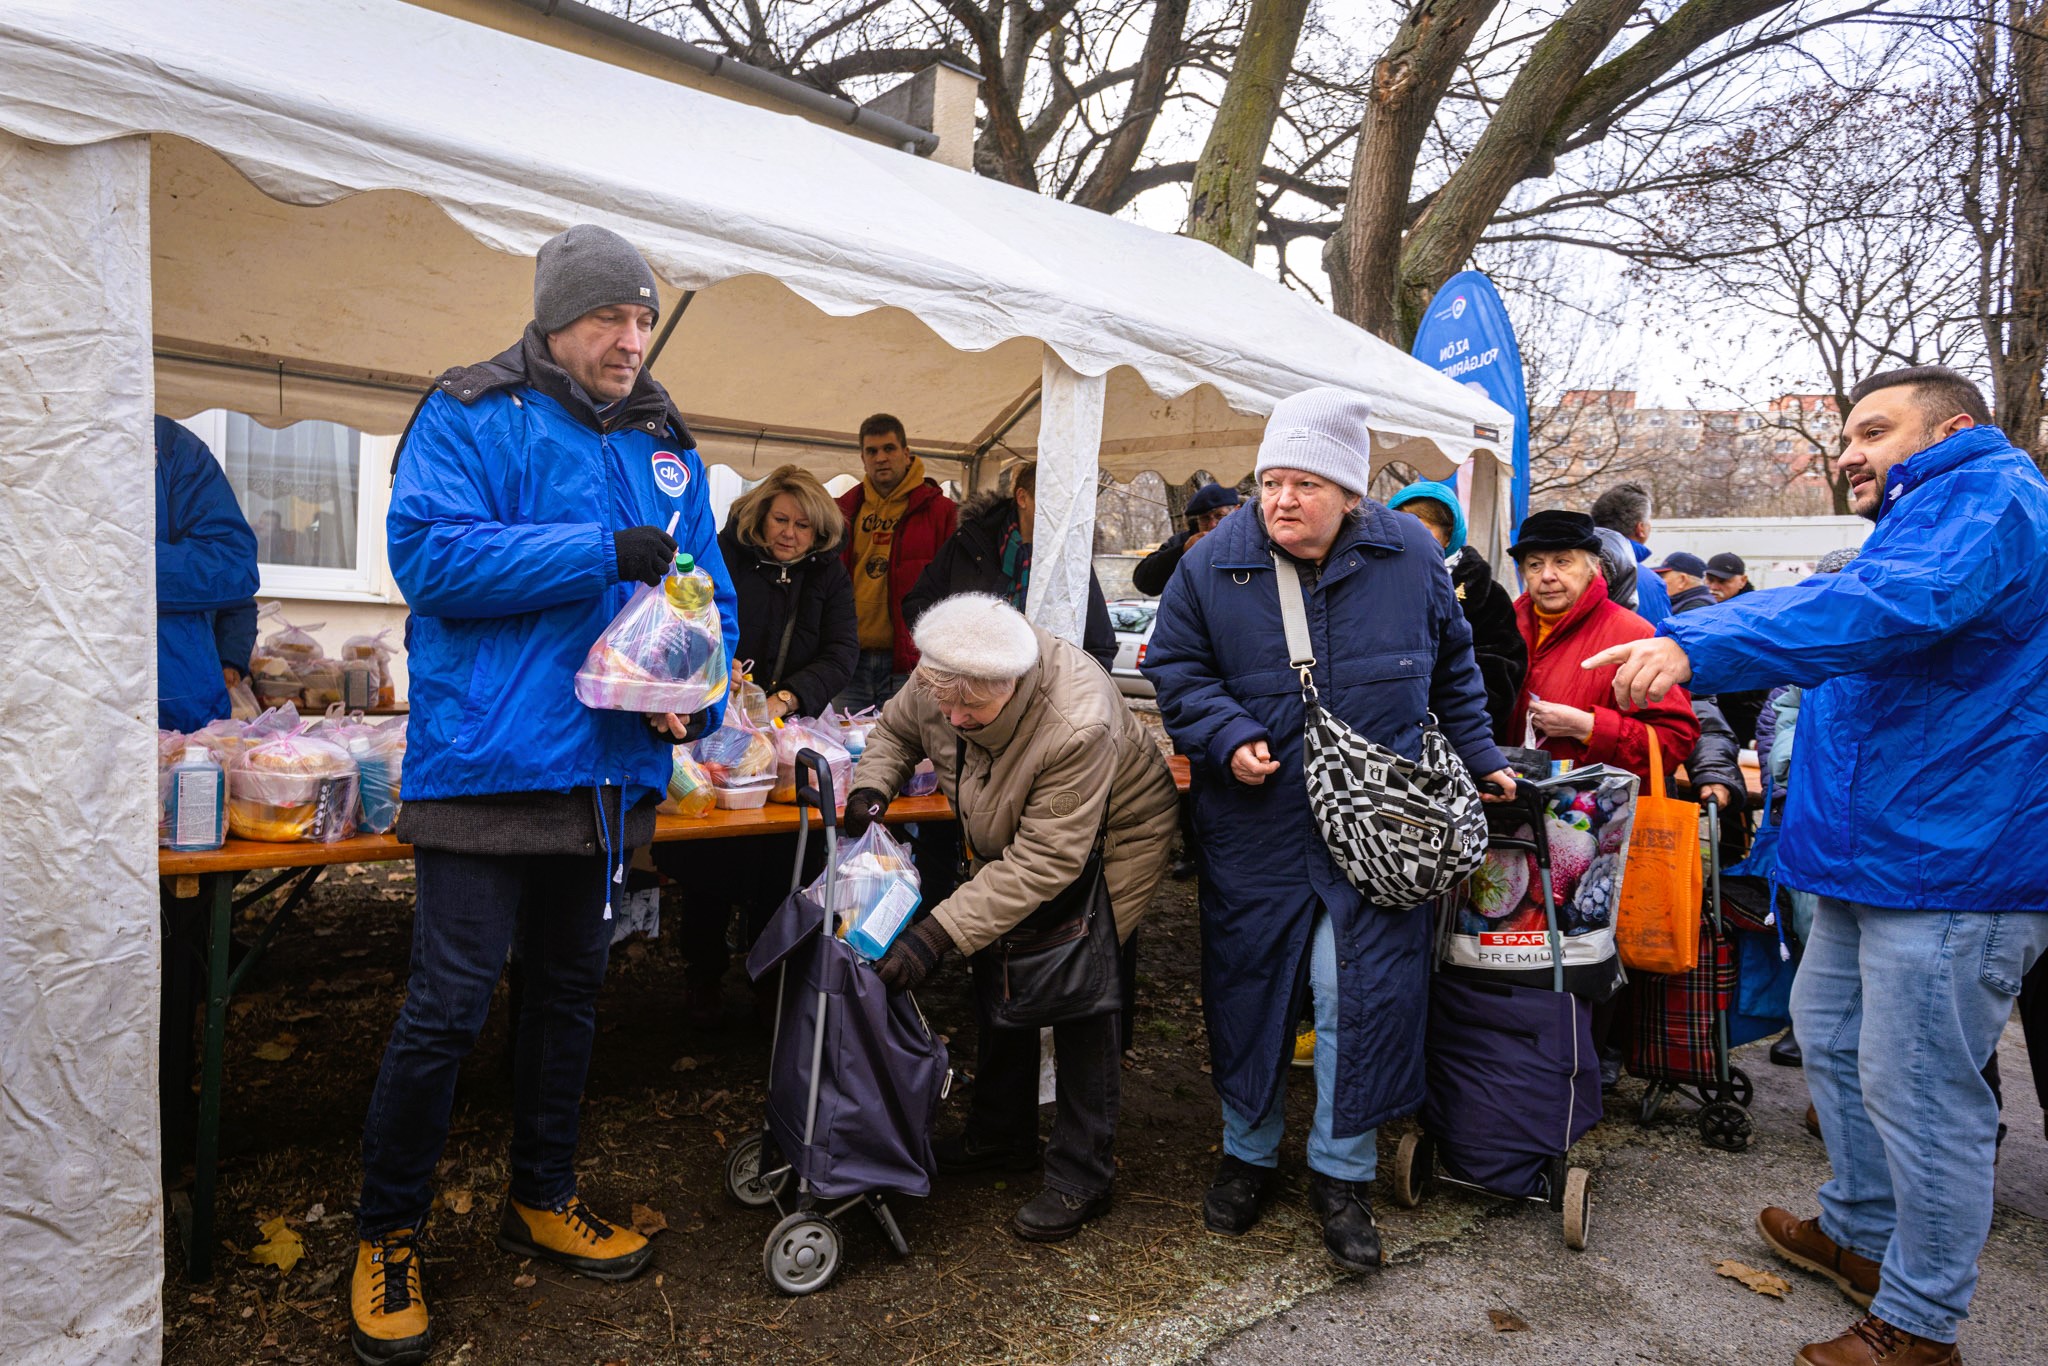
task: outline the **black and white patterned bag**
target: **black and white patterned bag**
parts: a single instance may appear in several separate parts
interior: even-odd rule
[[[1303,761],[1310,803],[1332,858],[1369,904],[1390,909],[1409,908],[1447,893],[1479,867],[1487,851],[1487,826],[1479,793],[1468,771],[1430,715],[1425,727],[1420,758],[1411,761],[1363,736],[1321,707],[1313,676],[1314,665],[1299,577],[1292,562],[1275,552],[1278,593],[1291,661],[1301,680],[1305,716]]]

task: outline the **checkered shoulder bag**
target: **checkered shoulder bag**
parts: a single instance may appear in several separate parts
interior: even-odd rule
[[[1332,857],[1370,905],[1401,910],[1442,896],[1477,869],[1487,852],[1487,827],[1478,791],[1465,766],[1430,715],[1425,727],[1420,758],[1411,761],[1361,735],[1322,707],[1312,674],[1316,661],[1310,644],[1300,578],[1292,562],[1276,552],[1274,559],[1284,629],[1293,666],[1300,676],[1304,709],[1304,766],[1310,804]]]

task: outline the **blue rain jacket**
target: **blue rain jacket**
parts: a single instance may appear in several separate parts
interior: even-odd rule
[[[573,677],[593,643],[639,585],[617,581],[614,532],[643,524],[663,528],[679,512],[676,541],[713,578],[724,640],[738,641],[735,594],[718,548],[704,471],[691,438],[658,385],[646,376],[621,410],[601,420],[549,363],[532,332],[524,342],[490,363],[450,372],[422,406],[402,444],[387,523],[391,568],[411,610],[406,632],[411,686],[405,797],[423,800],[620,785],[627,808],[668,784],[671,748],[637,713],[589,709],[573,695]],[[713,707],[709,727],[722,717],[723,703]]]
[[[1750,593],[1659,627],[1686,650],[1694,671],[1692,688],[1709,693],[1797,683],[1803,690],[1777,865],[1782,882],[1803,891],[1889,908],[1968,911],[2048,911],[2048,536],[2048,479],[1994,427],[1964,430],[1892,467],[1877,523],[1859,557],[1838,574],[1813,576],[1793,586]]]
[[[197,436],[169,418],[156,417],[154,428],[159,728],[189,733],[230,714],[230,702],[222,671],[225,666],[246,674],[256,639],[257,541],[216,458]]]
[[[1637,598],[1636,612],[1654,627],[1674,615],[1668,591],[1658,575],[1645,571],[1636,576]],[[1646,565],[1652,556],[1647,547],[1631,539],[1630,544],[1638,566]]]
[[[1247,503],[1186,554],[1163,595],[1142,671],[1155,683],[1164,723],[1177,749],[1191,757],[1196,845],[1202,863],[1203,993],[1215,1085],[1224,1101],[1247,1118],[1263,1116],[1283,1085],[1315,916],[1323,909],[1333,916],[1339,960],[1339,1086],[1334,1102],[1335,1132],[1349,1137],[1419,1107],[1424,1094],[1423,1055],[1431,925],[1427,907],[1392,912],[1368,906],[1331,859],[1310,809],[1303,766],[1303,702],[1282,626],[1270,545],[1256,506]],[[1436,541],[1421,522],[1366,499],[1304,594],[1318,692],[1324,706],[1360,733],[1410,758],[1419,754],[1425,716],[1433,711],[1451,745],[1477,775],[1502,769],[1466,622]],[[1229,772],[1230,755],[1239,745],[1264,738],[1280,768],[1257,787],[1240,784]]]

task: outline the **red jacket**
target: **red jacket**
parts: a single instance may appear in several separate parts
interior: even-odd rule
[[[1518,742],[1524,734],[1530,697],[1591,711],[1594,717],[1593,734],[1586,742],[1561,737],[1539,738],[1540,746],[1555,757],[1582,763],[1604,763],[1630,771],[1647,780],[1649,771],[1648,726],[1656,729],[1667,780],[1688,759],[1700,730],[1686,689],[1677,686],[1661,701],[1629,713],[1615,708],[1612,690],[1616,667],[1583,670],[1582,661],[1611,646],[1652,636],[1656,632],[1643,618],[1610,600],[1604,578],[1598,575],[1539,648],[1533,601],[1526,592],[1514,602],[1517,621],[1531,663],[1511,721],[1511,734]]]
[[[918,656],[902,614],[902,602],[943,543],[955,533],[957,518],[957,505],[941,491],[937,483],[928,478],[910,494],[908,506],[895,527],[890,547],[889,604],[894,636],[893,673],[906,674],[916,667]],[[864,482],[843,493],[836,501],[848,524],[841,556],[850,574],[854,571],[855,525],[866,494]]]

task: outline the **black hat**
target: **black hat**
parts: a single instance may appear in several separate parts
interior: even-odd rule
[[[1598,554],[1601,546],[1591,517],[1585,513],[1559,510],[1546,510],[1531,514],[1520,526],[1515,543],[1509,547],[1508,554],[1517,561],[1529,552],[1579,549]]]
[[[1191,518],[1215,510],[1240,506],[1242,499],[1236,489],[1211,482],[1198,489],[1189,499],[1184,509],[1184,515]]]
[[[1707,564],[1697,556],[1687,552],[1679,551],[1668,553],[1660,563],[1651,567],[1651,572],[1661,573],[1668,571],[1676,572],[1696,578],[1705,577]]]
[[[1746,567],[1744,561],[1737,555],[1727,552],[1722,552],[1711,557],[1706,563],[1703,577],[1711,579],[1724,579],[1746,575]]]

